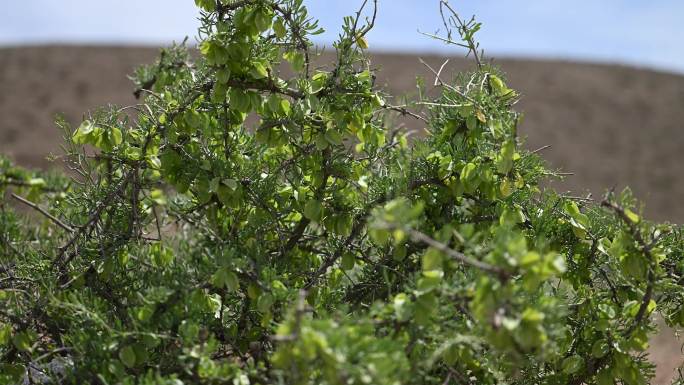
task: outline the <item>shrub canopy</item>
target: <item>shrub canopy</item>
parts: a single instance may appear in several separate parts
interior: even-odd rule
[[[0,191],[6,198],[0,213],[0,383],[185,384],[646,384],[654,372],[644,352],[655,329],[651,314],[658,312],[671,326],[684,323],[681,228],[645,221],[630,193],[608,193],[602,201],[560,195],[539,185],[559,173],[547,169],[537,153],[522,148],[516,129],[521,116],[513,108],[519,94],[507,87],[504,75],[485,61],[473,37],[481,25],[458,17],[444,0],[440,3],[447,33],[442,40],[465,47],[474,59],[473,70],[448,80],[435,68],[436,98],[422,91],[406,106],[374,84],[374,70],[365,52],[377,5],[367,1],[356,15],[345,18],[333,64],[314,66],[317,54],[309,38],[321,31],[300,0],[195,0],[202,10],[199,55],[190,55],[183,44],[163,50],[157,63],[137,69],[134,79],[140,104],[96,110],[75,130],[60,122],[66,133],[63,157],[70,177],[30,172],[0,162]],[[401,114],[425,130],[411,139],[396,121]]]

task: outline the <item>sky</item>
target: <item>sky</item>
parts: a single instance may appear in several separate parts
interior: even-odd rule
[[[484,25],[477,37],[489,57],[531,57],[619,63],[680,73],[684,72],[684,0],[451,0],[451,4],[463,16],[475,15]],[[0,14],[0,46],[59,43],[78,44],[130,44],[163,45],[189,36],[191,42],[195,41],[198,14],[193,0],[7,0]],[[419,32],[435,32],[441,25],[438,0],[379,0],[379,11],[376,27],[368,37],[372,49],[387,51],[437,52],[449,55],[462,55],[463,51],[426,37]],[[311,15],[318,19],[327,32],[315,39],[317,44],[329,46],[338,35],[342,17],[355,11],[363,0],[305,0]]]

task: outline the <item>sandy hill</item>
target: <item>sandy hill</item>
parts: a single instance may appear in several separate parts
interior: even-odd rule
[[[608,187],[629,185],[646,204],[645,215],[653,219],[684,223],[684,180],[680,172],[684,159],[684,76],[618,66],[549,61],[507,59],[494,61],[508,74],[510,84],[524,95],[518,108],[526,114],[521,129],[530,149],[551,145],[543,154],[553,167],[576,173],[555,187],[579,193],[592,192],[599,197]],[[50,46],[0,49],[0,153],[10,154],[20,165],[46,167],[45,155],[58,152],[62,137],[53,124],[54,114],[63,113],[72,124],[77,124],[86,110],[109,103],[120,105],[133,105],[132,84],[126,77],[137,64],[153,62],[157,52],[154,48]],[[378,81],[396,95],[415,91],[415,76],[423,76],[431,82],[430,72],[418,61],[418,55],[377,54],[372,63],[381,69]],[[658,364],[659,383],[664,383],[681,360],[679,345],[670,334],[663,334],[654,343],[658,348],[652,351]],[[471,67],[472,63],[461,58],[452,58],[446,68],[448,73]],[[423,55],[424,60],[437,68],[445,60],[440,57]]]

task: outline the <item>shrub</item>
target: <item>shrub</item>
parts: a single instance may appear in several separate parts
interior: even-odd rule
[[[646,384],[654,371],[644,352],[655,329],[651,314],[658,312],[672,326],[684,323],[681,228],[644,221],[630,193],[608,193],[602,201],[560,195],[540,187],[540,183],[558,174],[547,169],[537,154],[522,148],[516,129],[520,115],[512,108],[519,95],[506,86],[504,75],[485,61],[474,39],[480,23],[459,18],[442,0],[448,42],[466,47],[475,60],[473,70],[448,81],[435,69],[438,97],[421,96],[410,105],[393,105],[393,98],[374,85],[374,73],[365,52],[377,5],[368,2],[355,16],[345,18],[342,32],[334,47],[338,56],[330,68],[313,67],[314,52],[309,37],[321,31],[300,0],[195,1],[202,9],[199,54],[195,62],[183,44],[163,50],[158,63],[138,69],[135,78],[140,105],[98,109],[73,131],[65,123],[64,157],[70,176],[44,175],[0,164],[0,185],[7,199],[0,212],[0,378],[2,383],[137,384],[449,384]],[[427,132],[410,140],[395,121],[398,114],[416,120]],[[23,202],[31,210],[15,210]]]

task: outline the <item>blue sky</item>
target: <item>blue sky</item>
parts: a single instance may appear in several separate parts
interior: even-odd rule
[[[575,59],[629,64],[684,73],[684,0],[472,0],[452,1],[452,5],[464,16],[475,14],[484,25],[478,37],[489,56],[518,56]],[[166,44],[189,35],[194,41],[197,11],[192,0],[11,0],[3,4],[0,20],[0,45],[40,44],[49,43]],[[376,28],[368,38],[372,48],[383,50],[461,54],[459,50],[422,36],[417,31],[433,32],[441,25],[438,10],[438,0],[379,0],[380,10]],[[328,45],[337,36],[342,17],[355,11],[362,0],[307,0],[310,11],[329,32],[317,39],[318,43]]]

